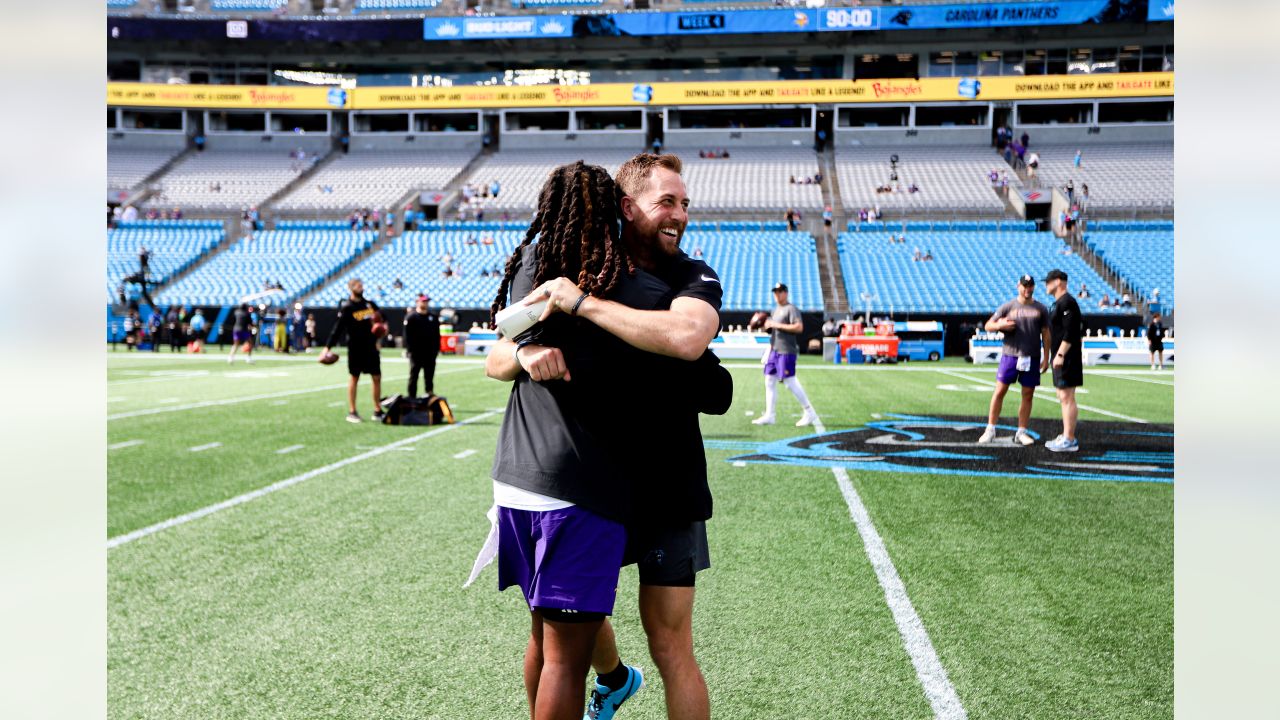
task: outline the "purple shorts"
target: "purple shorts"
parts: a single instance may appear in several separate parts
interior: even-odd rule
[[[1036,359],[1032,358],[1032,370],[1020,372],[1016,369],[1018,358],[1014,356],[1002,355],[1000,359],[997,374],[997,379],[1001,384],[1012,385],[1016,380],[1024,387],[1037,387],[1040,383],[1039,365]]]
[[[764,368],[764,374],[767,376],[775,376],[782,379],[794,376],[796,372],[797,355],[793,354],[783,354],[770,350]]]
[[[249,341],[252,336],[251,332],[247,331],[233,331],[233,340],[234,344],[240,344]]]
[[[530,608],[560,609],[611,615],[615,601],[620,569],[626,542],[626,533],[623,525],[576,506],[557,510],[539,512],[498,507],[499,544],[498,553],[499,591],[516,584],[520,587]]]

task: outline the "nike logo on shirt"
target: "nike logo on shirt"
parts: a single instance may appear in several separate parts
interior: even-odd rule
[[[701,276],[701,280],[707,282],[714,282],[718,284],[720,282],[717,278],[708,276],[704,274]]]

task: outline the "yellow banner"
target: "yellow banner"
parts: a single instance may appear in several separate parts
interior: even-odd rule
[[[289,109],[345,109],[349,107],[349,92],[337,88],[305,86],[175,85],[140,83],[107,83],[107,105],[112,106],[272,110]]]
[[[283,86],[208,86],[108,83],[108,105],[209,108],[402,110],[441,109],[664,106],[699,105],[1022,101],[1042,99],[1098,99],[1132,97],[1173,97],[1174,73],[1123,73],[1119,74],[1055,76],[849,80],[707,82],[638,84],[550,85],[524,87],[496,86],[470,86],[435,88],[395,87],[366,87],[345,91],[335,88]]]

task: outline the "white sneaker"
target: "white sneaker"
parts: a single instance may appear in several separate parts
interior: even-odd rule
[[[771,425],[775,423],[775,416],[771,414],[762,414],[761,416],[753,420],[751,424],[758,425]]]
[[[995,438],[996,432],[996,427],[988,425],[986,429],[977,442],[980,444],[986,444],[991,442]]]
[[[1153,364],[1150,369],[1154,372],[1157,368],[1157,366]]]
[[[227,362],[229,363],[227,364],[232,364],[234,360],[234,357],[228,357]]]
[[[812,409],[806,409],[801,417],[795,424],[796,427],[803,427],[812,425],[816,419],[816,414],[813,413]]]
[[[250,356],[246,356],[246,363],[249,364],[253,364],[252,358]]]
[[[1024,446],[1029,446],[1034,444],[1034,439],[1025,431],[1020,429],[1016,433],[1014,438],[1016,442]]]

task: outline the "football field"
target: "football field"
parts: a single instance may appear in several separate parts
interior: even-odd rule
[[[1031,429],[1041,438],[1033,448],[1011,444],[1018,397],[1010,392],[998,441],[978,447],[995,370],[958,361],[852,368],[805,361],[797,372],[820,416],[820,428],[794,428],[801,409],[780,386],[778,425],[754,426],[764,395],[759,364],[731,360],[736,399],[727,415],[701,419],[716,514],[708,524],[713,568],[699,575],[694,638],[716,717],[730,720],[956,718],[1170,718],[1173,713],[1173,373],[1128,367],[1090,370],[1079,400],[1081,452],[1055,455],[1043,447],[1062,427],[1051,387],[1038,393]],[[368,380],[360,383],[361,425],[345,423],[345,362],[323,367],[311,356],[258,355],[253,365],[198,355],[107,352],[109,715],[113,718],[374,718],[507,719],[528,717],[520,672],[529,616],[517,589],[498,594],[492,565],[471,588],[461,588],[485,535],[492,490],[488,474],[509,386],[486,378],[478,358],[441,358],[435,391],[449,399],[459,424],[432,428],[373,425]],[[614,619],[623,661],[646,668],[646,688],[619,711],[619,719],[665,719],[661,681],[648,656],[636,609],[636,570],[624,567]],[[397,351],[383,351],[384,394],[403,392],[408,366]],[[635,452],[662,452],[639,437]]]

